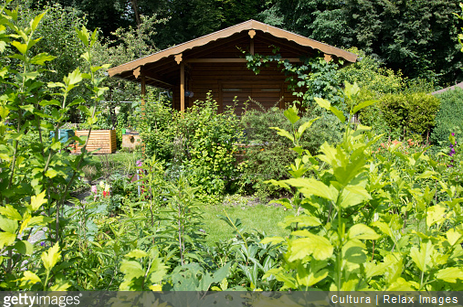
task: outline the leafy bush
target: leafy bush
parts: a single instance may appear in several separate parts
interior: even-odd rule
[[[284,111],[278,108],[274,108],[267,110],[248,110],[242,115],[241,122],[245,132],[244,145],[241,149],[241,153],[244,161],[240,164],[241,174],[240,181],[242,192],[250,194],[255,193],[261,198],[272,196],[278,196],[283,190],[275,186],[270,185],[264,182],[270,179],[284,179],[289,177],[288,166],[295,157],[295,153],[287,149],[291,145],[290,141],[281,138],[275,131],[270,129],[270,127],[282,127],[287,130],[291,130],[291,125],[285,120]],[[339,141],[341,135],[340,126],[336,120],[334,115],[319,111],[320,117],[309,129],[301,140],[301,144],[313,154],[317,153],[321,144],[326,141],[335,143]],[[304,115],[302,120],[307,122],[313,119],[314,115],[308,113]],[[300,128],[298,123],[294,128]]]
[[[316,158],[299,146],[301,131],[284,131],[280,129],[280,134],[291,140],[298,155],[291,179],[278,181],[272,180],[273,184],[297,191],[291,199],[282,199],[278,202],[295,211],[293,216],[288,216],[282,225],[292,230],[288,238],[277,237],[265,238],[261,243],[280,245],[287,250],[277,267],[267,271],[263,278],[273,276],[284,284],[279,290],[365,291],[370,290],[393,291],[437,291],[460,290],[463,277],[461,267],[463,260],[461,243],[463,239],[461,198],[463,189],[454,179],[462,174],[461,170],[433,160],[422,151],[407,155],[398,150],[399,142],[390,146],[388,151],[401,161],[400,168],[395,161],[379,154],[372,156],[373,148],[380,138],[369,133],[370,127],[360,126],[355,130],[346,122],[344,136],[341,143],[335,146],[325,143],[321,147],[321,152]],[[358,103],[358,92],[353,86],[346,86],[345,96],[357,106],[350,110],[351,115],[366,105]],[[344,116],[323,99],[317,99],[317,103],[335,113],[341,121],[345,122]],[[297,109],[286,114],[291,123],[298,122]],[[461,159],[454,164],[461,166]],[[321,168],[324,163],[329,169]]]
[[[449,90],[437,96],[440,99],[441,103],[435,119],[436,124],[431,136],[432,143],[443,146],[448,140],[449,133],[456,133],[457,137],[463,136],[463,89],[457,88],[454,90]]]
[[[417,139],[429,141],[429,136],[431,131],[434,126],[434,120],[440,103],[438,99],[426,93],[411,93],[407,94],[387,94],[380,96],[378,104],[369,107],[363,110],[360,115],[360,121],[365,124],[372,126],[377,133],[384,133],[392,139],[403,139],[410,137]]]
[[[77,30],[77,35],[83,45],[86,68],[78,68],[63,77],[61,82],[46,82],[40,81],[46,71],[44,67],[56,57],[45,53],[33,54],[34,45],[41,40],[35,38],[35,33],[45,13],[35,16],[25,28],[21,26],[17,10],[4,10],[5,4],[0,10],[0,59],[1,63],[0,84],[2,88],[2,95],[0,99],[0,198],[0,266],[2,273],[0,277],[0,289],[66,290],[72,285],[66,281],[58,264],[61,254],[60,248],[63,241],[64,218],[63,214],[65,202],[69,197],[69,192],[75,178],[82,175],[81,169],[86,163],[88,156],[86,151],[79,155],[73,156],[63,149],[73,141],[79,142],[86,147],[86,140],[74,137],[63,144],[55,137],[49,138],[51,132],[58,136],[58,131],[71,114],[71,110],[78,108],[84,112],[89,125],[96,124],[97,118],[96,106],[105,90],[101,85],[102,78],[97,75],[106,66],[91,66],[92,61],[91,50],[97,38],[97,32],[90,33],[84,28]],[[46,251],[40,247],[32,245],[28,240],[35,231],[45,228],[48,241],[53,241],[52,247]],[[81,84],[84,79],[88,79],[88,84],[93,96],[90,109],[82,99],[71,99],[72,95]],[[42,250],[41,261],[37,258]]]
[[[190,107],[184,112],[173,110],[168,106],[158,103],[148,103],[140,111],[143,115],[138,129],[143,140],[146,145],[146,155],[155,157],[166,164],[170,173],[176,177],[178,171],[183,172],[188,175],[188,179],[191,185],[200,189],[205,200],[216,201],[225,193],[236,176],[235,153],[237,149],[236,143],[241,134],[239,119],[231,109],[219,114],[217,104],[209,94],[205,101],[196,101],[194,106]]]

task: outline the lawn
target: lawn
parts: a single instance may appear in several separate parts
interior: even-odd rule
[[[278,226],[278,223],[283,221],[284,217],[290,214],[290,211],[285,211],[283,206],[276,206],[273,204],[267,205],[259,203],[257,204],[252,204],[239,203],[231,205],[225,203],[220,205],[212,205],[204,207],[204,216],[205,230],[207,234],[206,241],[209,246],[213,246],[216,241],[231,239],[234,235],[234,229],[218,217],[218,215],[229,216],[232,220],[240,219],[242,223],[240,228],[247,232],[265,232],[266,235],[272,236],[276,235],[281,236],[288,235],[289,231],[285,230]]]
[[[234,220],[240,219],[242,223],[240,227],[247,232],[259,232],[268,235],[277,235],[282,236],[290,233],[278,226],[279,222],[283,221],[284,217],[290,214],[290,211],[285,211],[284,207],[274,204],[268,204],[268,201],[260,201],[252,197],[247,197],[236,195],[225,197],[223,204],[209,205],[205,204],[202,208],[204,211],[203,215],[204,229],[206,233],[206,244],[213,247],[216,241],[231,239],[234,235],[234,229],[217,216],[221,215],[225,216],[227,215]],[[97,171],[90,176],[94,185],[98,179],[117,173],[134,173],[136,165],[136,161],[141,158],[141,153],[117,152],[117,153],[106,155],[91,155],[90,168]]]

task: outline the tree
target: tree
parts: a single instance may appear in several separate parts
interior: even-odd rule
[[[392,0],[347,0],[343,1],[301,0],[286,1],[278,0],[273,0],[267,10],[259,15],[264,22],[272,22],[284,28],[332,45],[346,47],[357,47],[370,55],[377,55],[390,68],[402,71],[407,78],[422,78],[442,84],[451,83],[462,80],[461,69],[463,56],[458,51],[456,34],[462,23],[452,15],[457,11],[459,0],[440,0],[432,1],[420,0],[414,1]]]

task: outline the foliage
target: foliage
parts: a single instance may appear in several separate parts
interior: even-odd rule
[[[158,160],[167,163],[169,173],[174,177],[178,176],[178,172],[183,172],[188,175],[188,180],[193,187],[199,187],[203,198],[213,202],[218,200],[229,187],[236,173],[235,161],[236,143],[241,134],[238,118],[231,109],[219,114],[217,104],[210,95],[205,101],[197,101],[194,106],[189,108],[184,112],[180,112],[158,103],[148,103],[139,111],[144,113],[138,127],[141,136],[146,145],[146,153],[148,157],[155,155]]]
[[[462,257],[461,200],[462,188],[454,182],[453,171],[447,172],[447,165],[434,161],[421,151],[409,156],[395,150],[397,145],[388,148],[403,163],[401,167],[381,155],[372,156],[372,148],[381,136],[369,135],[369,127],[359,126],[354,131],[347,121],[342,142],[335,146],[326,143],[322,145],[320,154],[315,157],[299,146],[300,130],[289,132],[278,128],[279,133],[293,141],[298,156],[293,166],[292,178],[271,183],[284,187],[297,189],[293,198],[279,200],[286,208],[295,210],[294,215],[286,218],[283,225],[292,231],[288,238],[276,237],[263,239],[262,243],[280,244],[287,249],[278,267],[267,271],[263,278],[273,276],[285,284],[279,289],[341,291],[369,290],[406,291],[421,290],[432,291],[457,290],[461,288],[462,273],[461,269]],[[344,93],[350,107],[350,115],[372,103],[358,101],[359,87],[347,84]],[[317,99],[317,103],[333,112],[344,123],[346,118],[326,100]],[[293,125],[300,119],[294,109],[285,115]]]
[[[313,98],[317,97],[329,99],[340,102],[338,93],[340,89],[339,84],[339,76],[337,73],[338,66],[343,64],[342,59],[337,63],[331,60],[327,62],[324,58],[321,53],[316,56],[309,56],[303,59],[303,63],[299,65],[294,65],[287,60],[283,60],[280,54],[277,53],[279,49],[275,48],[273,50],[274,55],[264,56],[260,54],[245,54],[247,68],[259,75],[261,66],[267,66],[272,62],[276,62],[281,71],[287,76],[286,80],[289,84],[289,90],[292,90],[294,95],[301,98],[301,101],[297,101],[304,107],[313,108]]]
[[[366,125],[370,125],[379,133],[386,133],[390,138],[401,139],[409,138],[425,140],[429,142],[429,137],[431,130],[434,126],[434,121],[440,102],[437,98],[425,93],[411,93],[407,94],[387,94],[379,97],[377,106],[371,106],[362,111],[360,115],[360,121]]]
[[[279,196],[283,191],[282,189],[265,183],[265,181],[272,179],[287,179],[289,175],[287,167],[295,157],[295,154],[287,149],[291,144],[288,140],[280,138],[270,127],[277,126],[289,130],[291,125],[286,121],[283,113],[284,111],[277,108],[266,110],[248,110],[242,115],[241,120],[242,125],[245,132],[244,144],[240,152],[243,157],[243,162],[240,163],[240,171],[241,175],[240,182],[242,192],[249,194],[256,193],[261,199],[270,196]],[[321,145],[326,141],[336,143],[341,139],[340,126],[335,120],[334,116],[320,111],[319,113],[311,112],[304,113],[303,120],[308,121],[312,120],[315,114],[320,114],[320,119],[315,122],[313,126],[309,127],[307,132],[301,140],[302,145],[309,150],[313,154],[317,153]]]
[[[457,88],[454,90],[449,90],[437,96],[440,99],[441,103],[435,119],[436,124],[431,136],[431,140],[437,145],[443,146],[447,141],[449,133],[456,133],[457,137],[461,137],[463,130],[463,89]]]
[[[35,16],[26,28],[20,27],[17,10],[7,10],[2,7],[0,18],[0,36],[1,68],[0,81],[3,91],[0,101],[0,149],[1,153],[0,168],[0,218],[4,221],[0,235],[0,264],[4,273],[0,278],[1,289],[14,288],[14,284],[24,277],[30,265],[27,261],[37,247],[26,241],[37,228],[46,227],[48,239],[56,242],[53,248],[43,256],[43,268],[39,267],[45,274],[45,279],[40,280],[43,290],[65,290],[70,284],[65,281],[59,269],[55,269],[62,242],[63,216],[63,207],[74,179],[81,174],[80,168],[85,165],[86,151],[76,156],[71,156],[63,149],[73,141],[85,143],[85,139],[74,137],[63,145],[56,137],[48,138],[51,132],[58,136],[58,130],[68,117],[71,109],[78,108],[83,110],[90,125],[97,121],[95,106],[89,108],[83,105],[83,99],[68,100],[73,89],[79,86],[83,79],[87,79],[93,96],[93,105],[100,100],[106,88],[100,87],[102,79],[96,77],[96,72],[104,67],[91,66],[91,51],[97,37],[96,32],[90,33],[84,28],[77,30],[77,35],[84,45],[85,52],[82,56],[88,66],[83,74],[79,67],[64,77],[62,82],[42,82],[41,75],[47,71],[44,64],[56,58],[46,53],[35,54],[31,51],[41,39],[35,37],[35,32],[46,13]],[[24,283],[25,289],[35,288],[34,283]],[[15,58],[17,62],[10,62],[9,58]],[[21,139],[28,139],[27,144]],[[39,282],[35,275],[33,280]],[[50,114],[44,113],[47,108]],[[51,92],[56,89],[56,93]]]
[[[458,51],[456,36],[462,23],[453,16],[458,7],[459,0],[419,1],[395,1],[353,0],[341,1],[303,0],[291,1],[273,0],[268,2],[268,9],[261,13],[261,20],[282,27],[287,30],[336,46],[342,46],[346,48],[357,47],[370,55],[376,55],[383,60],[386,66],[396,71],[401,70],[405,76],[412,79],[419,78],[443,85],[457,81],[461,81],[459,74],[462,56]]]

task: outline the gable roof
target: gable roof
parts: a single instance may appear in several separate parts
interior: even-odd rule
[[[128,73],[132,76],[132,72],[138,68],[148,64],[157,62],[164,59],[183,53],[185,51],[204,46],[212,43],[220,39],[223,39],[244,31],[255,30],[261,31],[267,33],[276,38],[290,41],[304,47],[309,47],[320,51],[326,54],[335,56],[350,62],[356,62],[357,55],[321,42],[263,23],[253,20],[247,21],[189,41],[163,50],[155,53],[109,69],[108,72],[109,76],[133,79]]]

